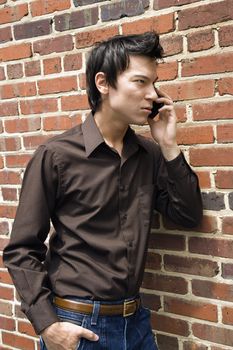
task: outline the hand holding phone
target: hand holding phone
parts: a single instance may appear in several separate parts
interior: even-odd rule
[[[164,103],[156,103],[154,100],[152,110],[148,117],[152,119],[156,117],[155,116],[160,112],[158,110],[164,106]]]

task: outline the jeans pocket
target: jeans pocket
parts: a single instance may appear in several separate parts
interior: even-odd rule
[[[47,350],[44,342],[42,337],[40,336],[39,342],[40,346],[40,350]]]

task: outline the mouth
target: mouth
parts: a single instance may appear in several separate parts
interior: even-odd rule
[[[152,108],[148,107],[144,107],[141,109],[149,114],[150,112],[151,114]]]

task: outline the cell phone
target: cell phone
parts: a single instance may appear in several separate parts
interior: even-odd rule
[[[154,100],[152,110],[148,117],[152,119],[156,117],[155,116],[159,113],[158,110],[164,106],[164,103],[156,103]]]

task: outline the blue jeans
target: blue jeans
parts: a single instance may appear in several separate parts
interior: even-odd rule
[[[150,323],[150,311],[147,309],[141,306],[135,314],[127,317],[119,316],[99,316],[99,310],[100,302],[93,302],[89,300],[85,302],[94,304],[93,312],[92,315],[87,315],[71,311],[56,307],[57,314],[61,321],[71,322],[75,324],[91,330],[99,336],[99,340],[94,342],[88,340],[82,337],[76,349],[77,350],[158,350],[155,340],[155,337],[152,331]],[[40,340],[41,350],[47,350],[42,339]],[[117,304],[121,302],[121,301],[115,303]],[[74,299],[78,301],[79,299]]]

